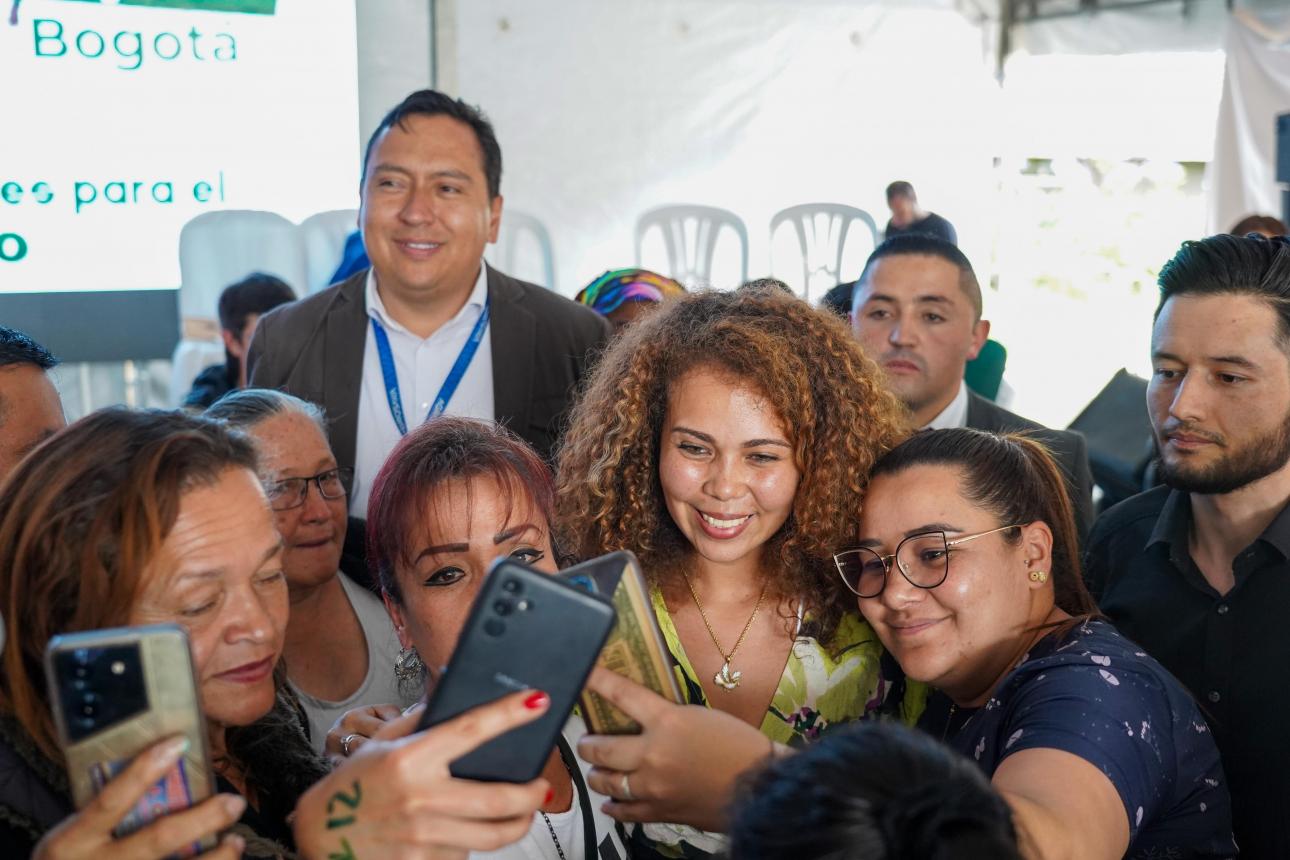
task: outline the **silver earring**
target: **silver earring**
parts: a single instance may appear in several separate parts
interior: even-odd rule
[[[394,664],[394,671],[397,681],[401,684],[419,681],[423,675],[424,667],[419,654],[414,647],[400,649]]]

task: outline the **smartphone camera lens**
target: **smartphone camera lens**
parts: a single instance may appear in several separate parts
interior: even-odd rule
[[[518,580],[512,579],[507,581],[502,585],[503,590],[510,594],[519,594],[522,590],[522,583]]]
[[[513,604],[506,600],[499,600],[495,602],[493,609],[495,613],[500,616],[507,616],[513,611]]]
[[[80,711],[81,715],[87,718],[92,718],[98,714],[98,707],[99,697],[92,693],[87,693],[82,698],[82,702]]]

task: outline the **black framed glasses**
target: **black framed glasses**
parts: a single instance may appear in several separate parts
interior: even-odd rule
[[[309,485],[315,484],[321,497],[330,501],[346,497],[352,484],[353,469],[345,467],[337,467],[312,476],[289,478],[266,484],[265,488],[272,510],[277,511],[289,510],[305,504]]]
[[[884,590],[893,561],[908,582],[918,588],[931,589],[941,585],[948,576],[950,548],[984,536],[1019,527],[1021,525],[1009,525],[949,540],[942,530],[909,535],[898,544],[894,553],[884,556],[869,548],[847,548],[834,555],[835,564],[846,586],[860,598],[875,598]]]

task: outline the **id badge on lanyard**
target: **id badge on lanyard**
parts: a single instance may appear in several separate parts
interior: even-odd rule
[[[443,383],[426,416],[426,420],[442,414],[459,386],[476,353],[489,324],[490,312],[490,299],[486,297],[481,314]],[[378,353],[390,413],[401,435],[406,435],[408,431],[396,369],[388,334],[374,317],[371,322]]]

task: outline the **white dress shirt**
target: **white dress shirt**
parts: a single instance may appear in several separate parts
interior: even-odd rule
[[[387,333],[398,378],[405,419],[409,431],[422,423],[480,316],[487,296],[487,270],[481,260],[480,271],[473,290],[460,312],[427,338],[420,338],[393,319],[385,309],[377,289],[374,269],[368,273],[365,294],[367,317],[377,320]],[[350,513],[365,518],[372,482],[401,436],[390,410],[375,339],[369,322],[365,344],[358,411],[354,485],[350,500]],[[466,372],[444,413],[490,421],[495,420],[490,323]]]
[[[968,391],[967,385],[960,380],[958,392],[952,401],[922,429],[947,429],[962,428],[967,426],[968,405],[969,404]]]

